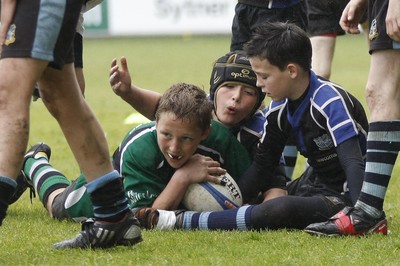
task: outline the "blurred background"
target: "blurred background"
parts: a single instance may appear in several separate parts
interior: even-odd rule
[[[181,35],[204,34],[230,34],[232,21],[234,14],[234,9],[237,1],[229,0],[147,0],[104,0],[102,4],[85,13],[85,19],[86,37],[104,37],[150,35]]]

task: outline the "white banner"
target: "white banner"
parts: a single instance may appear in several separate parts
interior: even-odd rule
[[[109,35],[163,35],[208,34],[229,34],[231,31],[231,26],[234,14],[234,9],[237,1],[233,0],[129,0],[110,0],[103,2],[103,9],[106,8],[107,12],[102,12],[100,5],[85,14],[85,25],[90,33],[90,27],[102,24],[107,20],[107,30]],[[106,14],[107,18],[101,17]]]

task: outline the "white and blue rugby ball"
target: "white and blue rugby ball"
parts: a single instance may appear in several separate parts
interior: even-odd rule
[[[234,206],[238,207],[242,206],[243,202],[242,195],[237,184],[233,178],[227,173],[220,176],[221,180],[221,184],[217,184],[210,182],[203,182],[195,184],[191,184],[188,188],[184,196],[182,203],[186,209],[193,211],[217,211],[224,210],[228,209],[224,203],[226,200],[231,202]]]

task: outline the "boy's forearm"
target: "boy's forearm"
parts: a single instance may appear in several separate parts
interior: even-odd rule
[[[134,109],[150,120],[154,120],[155,116],[156,108],[157,110],[158,103],[161,97],[161,94],[157,92],[145,89],[132,85],[130,92],[123,95],[120,95],[122,99],[132,106]]]

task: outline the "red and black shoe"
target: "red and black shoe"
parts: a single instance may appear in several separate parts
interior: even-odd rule
[[[345,207],[344,209],[329,219],[328,221],[320,223],[315,223],[311,224],[305,228],[306,232],[312,235],[323,236],[338,236],[353,235],[360,236],[375,233],[387,234],[387,221],[384,212],[382,212],[382,216],[378,218],[374,218],[367,214],[363,210],[351,207]]]

